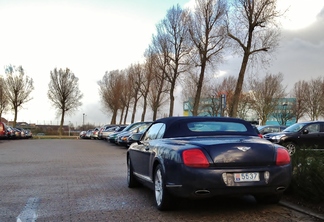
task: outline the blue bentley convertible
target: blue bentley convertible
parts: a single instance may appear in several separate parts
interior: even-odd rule
[[[134,134],[135,142],[129,148],[127,152],[127,177],[128,187],[132,188],[142,184],[154,190],[156,205],[159,210],[166,210],[172,208],[174,204],[174,197],[191,198],[207,198],[222,195],[253,195],[259,203],[277,203],[290,183],[292,175],[292,168],[289,154],[285,147],[270,142],[259,137],[251,124],[243,120],[235,118],[203,117],[170,117],[157,120],[148,128],[140,138]]]

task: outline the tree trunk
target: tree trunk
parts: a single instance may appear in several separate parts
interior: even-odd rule
[[[172,117],[173,116],[174,104],[174,99],[175,101],[174,97],[174,93],[175,83],[171,83],[170,94],[170,104],[169,113],[169,117]]]
[[[126,109],[123,123],[126,124],[127,118],[128,114],[127,116],[129,108],[129,102],[128,105],[127,104]]]
[[[59,130],[59,135],[62,136],[63,132],[62,134],[63,129],[64,119],[65,112],[66,111],[62,110],[61,119]]]
[[[143,97],[144,99],[143,110],[141,118],[142,123],[145,119],[146,112],[147,106],[147,98],[146,100],[147,96]]]
[[[136,109],[138,100],[139,99],[135,98],[133,109],[131,121],[131,123],[134,123],[135,119]]]
[[[233,97],[233,103],[230,110],[229,115],[231,117],[237,117],[237,113],[239,100],[242,89],[244,78],[245,73],[247,66],[249,57],[249,53],[245,52],[243,58],[240,70],[239,75],[236,86],[235,91]]]
[[[16,127],[17,117],[18,111],[18,107],[16,106],[15,105],[14,110],[15,111],[14,118],[13,127]]]
[[[198,83],[197,90],[194,101],[193,110],[193,116],[198,116],[198,112],[199,108],[201,94],[202,88],[204,77],[205,70],[206,64],[205,60],[203,63],[202,61],[200,76],[199,74],[199,79]]]
[[[118,109],[116,111],[116,108],[113,112],[113,114],[111,120],[111,124],[116,124],[116,120]]]
[[[120,118],[119,123],[121,126],[122,122],[124,113],[124,108],[122,108]]]

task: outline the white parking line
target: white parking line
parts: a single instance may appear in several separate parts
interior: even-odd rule
[[[38,216],[37,214],[37,210],[39,203],[39,198],[33,197],[35,198],[29,198],[23,210],[17,217],[17,222],[35,222]]]

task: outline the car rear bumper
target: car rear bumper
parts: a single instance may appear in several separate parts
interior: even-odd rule
[[[202,198],[223,195],[274,195],[283,193],[289,186],[292,176],[291,165],[286,165],[286,166],[266,168],[244,169],[197,169],[185,167],[182,167],[183,171],[178,178],[173,180],[172,172],[167,183],[167,188],[173,195],[190,198]],[[260,177],[260,181],[250,182],[233,182],[226,185],[223,178],[223,173],[227,173],[227,175],[235,173],[241,173],[244,172],[259,172]],[[270,173],[270,177],[268,181],[265,180],[264,175],[265,170]]]

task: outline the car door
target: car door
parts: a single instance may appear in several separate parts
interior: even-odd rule
[[[320,123],[313,123],[309,124],[303,128],[301,134],[300,133],[299,143],[300,143],[299,145],[313,148],[317,148],[320,144]],[[307,133],[303,133],[306,129],[307,131]]]
[[[318,148],[323,149],[324,149],[324,123],[320,123],[320,127],[319,140],[319,144]]]
[[[134,144],[130,150],[131,159],[133,167],[134,172],[139,174],[143,177],[147,178],[148,180],[150,173],[150,162],[152,158],[154,155],[154,149],[151,145],[151,141],[156,139],[160,134],[159,133],[164,124],[162,123],[155,123],[145,132],[139,144],[135,145]]]

